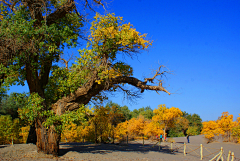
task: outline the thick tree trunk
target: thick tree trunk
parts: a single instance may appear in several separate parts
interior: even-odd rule
[[[114,126],[112,126],[113,135],[113,139],[112,144],[114,144],[115,137],[114,133],[115,135],[114,130]]]
[[[58,156],[59,152],[59,143],[61,138],[61,134],[56,132],[55,127],[53,125],[48,128],[48,129],[42,125],[41,121],[39,119],[36,124],[37,143],[37,147],[38,151],[41,151],[45,153],[46,154],[51,154],[55,156]]]
[[[97,137],[97,123],[95,121],[94,123],[95,127],[94,125],[95,129],[95,144],[99,143],[98,142]]]
[[[164,131],[163,142],[165,141],[165,138],[167,126],[165,126]]]
[[[37,140],[36,131],[35,124],[34,122],[32,126],[30,126],[29,134],[28,135],[27,142],[25,143],[31,143],[36,144]]]

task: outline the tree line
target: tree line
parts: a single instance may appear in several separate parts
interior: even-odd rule
[[[233,121],[233,115],[228,112],[223,112],[221,116],[216,120],[214,120],[203,122],[203,126],[202,133],[208,141],[209,142],[211,142],[215,140],[221,139],[226,142],[236,142],[240,143],[240,113],[239,116],[236,120],[237,121]]]
[[[201,133],[202,125],[200,116],[196,114],[189,114],[186,112],[174,107],[169,108],[164,104],[159,105],[154,111],[150,106],[139,108],[132,111],[126,106],[121,106],[113,102],[109,102],[104,106],[96,106],[90,109],[83,107],[79,108],[78,113],[73,120],[72,115],[65,115],[64,123],[62,126],[61,142],[76,142],[89,141],[97,143],[102,142],[113,142],[116,140],[121,141],[128,137],[129,139],[150,138],[155,139],[156,135],[161,135],[168,137],[179,137],[187,135],[197,135]],[[29,123],[24,119],[19,118],[18,112],[21,113],[27,103],[27,98],[30,96],[26,94],[21,96],[20,100],[18,94],[13,93],[2,97],[0,108],[0,129],[1,133],[0,138],[0,144],[8,144],[13,142],[16,143],[26,143],[30,128]]]

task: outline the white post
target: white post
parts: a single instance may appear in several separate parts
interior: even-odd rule
[[[222,158],[223,151],[223,147],[221,147],[221,150],[217,159],[217,161],[219,161],[220,158]]]
[[[232,152],[232,157],[231,161],[234,161],[234,152]]]
[[[184,156],[186,156],[186,143],[184,141]]]
[[[230,161],[231,151],[229,149],[228,158],[227,156],[227,161]]]
[[[204,159],[203,158],[203,153],[202,144],[200,144],[200,156],[201,156],[200,160]]]

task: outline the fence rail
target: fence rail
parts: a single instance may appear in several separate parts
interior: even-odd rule
[[[234,154],[234,152],[229,151],[228,155],[226,156],[223,152],[223,147],[219,148],[220,149],[214,148],[206,147],[201,144],[199,146],[193,145],[189,145],[185,143],[183,145],[178,143],[161,142],[157,142],[152,146],[147,148],[154,148],[158,143],[159,147],[159,150],[163,148],[168,149],[170,153],[180,152],[180,153],[182,152],[184,156],[191,155],[195,156],[200,158],[200,160],[207,159],[208,157],[209,161],[217,161],[221,160],[221,161],[225,160],[230,161],[240,161],[240,159],[235,157]]]

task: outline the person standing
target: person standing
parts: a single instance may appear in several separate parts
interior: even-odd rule
[[[163,137],[161,133],[160,138],[160,142],[162,142],[162,139]]]
[[[187,139],[188,143],[190,143],[189,140],[189,135],[187,135]]]

